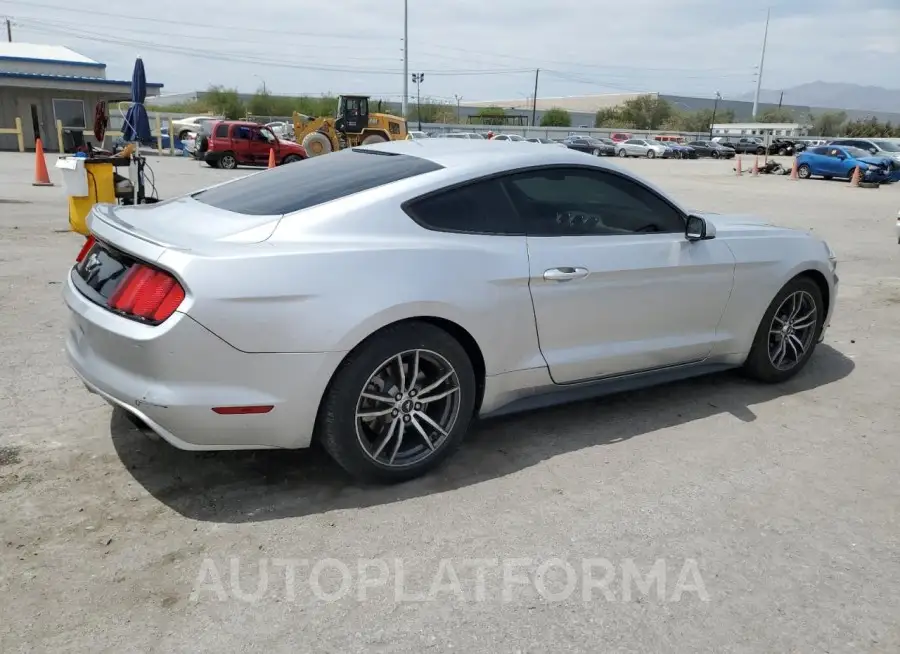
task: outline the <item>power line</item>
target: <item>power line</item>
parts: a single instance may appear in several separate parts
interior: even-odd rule
[[[64,35],[69,38],[94,42],[101,38],[107,43],[209,60],[259,64],[275,68],[329,72],[362,73],[376,75],[392,75],[400,73],[400,69],[389,69],[293,63],[265,58],[259,56],[243,54],[214,53],[204,50],[184,46],[166,45],[152,42],[106,36],[102,37],[86,34],[82,31],[77,31],[49,26],[22,23],[22,27],[27,27],[30,31],[55,35]],[[491,75],[501,75],[525,72],[530,72],[530,69],[470,69],[448,69],[422,70],[432,75],[443,76]]]

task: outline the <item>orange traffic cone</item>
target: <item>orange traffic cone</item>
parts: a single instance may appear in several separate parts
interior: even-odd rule
[[[270,152],[268,162],[268,168],[272,168],[276,167],[276,162],[274,150],[273,148],[270,148]]]
[[[792,167],[790,177],[791,180],[798,180],[799,178],[797,160],[795,156],[793,160]]]
[[[754,162],[752,170],[752,175],[754,176],[759,176],[758,155],[755,155]]]
[[[741,177],[743,173],[742,168],[742,161],[740,155],[738,155],[737,160],[736,171],[736,175]]]
[[[855,166],[850,182],[851,187],[860,187],[861,175],[859,166]]]
[[[53,186],[53,183],[50,181],[49,174],[45,159],[42,143],[40,139],[36,139],[35,179],[32,186]]]

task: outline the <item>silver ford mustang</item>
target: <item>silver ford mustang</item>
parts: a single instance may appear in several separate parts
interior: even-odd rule
[[[64,298],[73,315],[66,345],[73,368],[88,387],[176,447],[191,450],[306,447],[317,438],[338,463],[358,478],[390,482],[417,477],[443,461],[461,442],[473,418],[526,409],[731,368],[741,368],[761,382],[782,382],[802,369],[822,339],[834,307],[838,282],[835,255],[818,237],[746,217],[691,212],[650,183],[600,159],[560,148],[499,148],[483,141],[432,139],[356,148],[247,176],[156,205],[125,208],[98,204],[89,217],[90,237],[65,282]]]

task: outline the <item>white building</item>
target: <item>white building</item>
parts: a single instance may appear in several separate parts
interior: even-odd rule
[[[796,123],[726,123],[726,124],[712,124],[712,137],[722,136],[795,137],[808,135],[809,126]]]
[[[0,44],[0,129],[12,129],[18,117],[21,121],[24,147],[33,150],[37,138],[41,138],[44,149],[54,151],[60,148],[56,125],[61,120],[64,131],[92,130],[95,106],[101,100],[108,101],[110,114],[114,114],[116,101],[130,101],[131,80],[114,80],[106,78],[106,65],[61,46],[13,42]],[[10,134],[0,134],[0,150],[14,150],[18,148],[18,136]],[[148,97],[158,95],[163,84],[147,82]]]

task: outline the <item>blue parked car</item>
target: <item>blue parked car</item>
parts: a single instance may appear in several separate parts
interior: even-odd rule
[[[872,155],[868,152],[859,148],[848,146],[827,145],[806,150],[797,156],[798,176],[803,179],[808,179],[814,176],[818,176],[828,179],[836,177],[850,179],[856,167],[860,167],[861,179],[867,182],[887,183],[891,181],[891,159]]]
[[[676,158],[685,159],[689,158],[694,159],[698,158],[698,154],[692,147],[673,141],[669,142],[665,142],[665,145],[672,150],[673,156]]]

